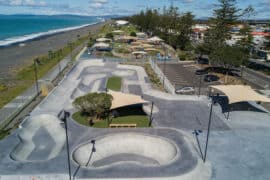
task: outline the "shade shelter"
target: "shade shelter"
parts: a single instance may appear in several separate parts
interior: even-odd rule
[[[146,55],[147,53],[148,52],[140,51],[135,51],[131,53],[134,55]]]
[[[143,39],[147,38],[147,34],[143,32],[140,32],[136,33],[137,38],[142,39]]]
[[[164,41],[165,40],[163,40],[160,38],[156,36],[153,37],[148,39],[147,41],[154,44],[159,44]]]
[[[121,30],[115,30],[113,31],[112,32],[112,33],[117,34],[123,34],[125,32]]]
[[[116,25],[120,26],[124,26],[129,24],[129,22],[124,20],[119,20],[115,22],[116,24]]]
[[[147,52],[159,52],[159,50],[155,48],[145,48],[144,50]]]
[[[110,51],[111,49],[110,45],[106,43],[97,43],[93,45],[93,48],[97,49],[95,50],[104,51]]]
[[[132,36],[120,36],[116,38],[115,37],[115,41],[121,43],[129,43],[133,42],[137,40],[137,38]]]
[[[112,40],[108,38],[100,38],[96,39],[96,42],[111,42]]]
[[[112,103],[111,110],[116,109],[118,108],[132,105],[141,104],[149,103],[150,102],[143,100],[141,96],[134,95],[132,94],[128,94],[120,92],[112,91],[110,90],[109,89],[108,94],[112,95],[113,98]]]
[[[231,104],[239,102],[251,101],[270,102],[270,100],[269,98],[258,93],[249,86],[241,85],[217,85],[215,86],[210,86],[211,89],[217,90],[224,93],[228,98],[229,101],[228,104]],[[212,99],[210,110],[208,125],[206,140],[205,150],[204,152],[203,161],[206,162],[207,153],[209,137],[211,128],[212,116],[213,108],[213,104],[216,102]],[[229,117],[229,110],[228,113],[227,120]]]
[[[211,88],[215,89],[222,92],[227,96],[229,100],[229,104],[240,102],[249,101],[268,102],[270,102],[270,98],[267,97],[258,93],[249,86],[241,85],[218,85],[216,86],[211,86]]]
[[[143,43],[140,45],[145,48],[153,48],[154,46],[154,45]]]

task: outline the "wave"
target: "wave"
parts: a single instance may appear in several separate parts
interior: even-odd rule
[[[46,32],[43,32],[37,33],[21,36],[14,37],[3,40],[0,40],[0,47],[6,46],[10,46],[11,45],[25,42],[29,41],[42,37],[51,35],[68,31],[79,29],[87,26],[96,24],[102,22],[103,20],[99,21],[94,23],[81,25],[80,26],[76,26],[65,28],[50,30]]]

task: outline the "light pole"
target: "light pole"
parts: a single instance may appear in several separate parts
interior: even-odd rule
[[[217,94],[215,98],[217,99],[215,101],[213,96],[211,100],[211,102],[210,111],[208,123],[207,135],[205,149],[203,162],[204,161],[205,163],[207,155],[207,151],[209,139],[210,132],[212,119],[213,106],[219,98],[219,94]]]
[[[64,121],[65,127],[66,141],[67,147],[67,151],[68,163],[69,179],[70,180],[71,180],[71,172],[70,157],[69,143],[68,136],[68,127],[67,123],[68,123],[67,121],[70,115],[70,113],[66,111],[61,112],[64,113],[62,119],[63,123]]]
[[[34,58],[34,66],[35,78],[35,82],[36,86],[37,96],[39,95],[39,88],[38,81],[37,68],[38,61],[39,61],[37,57],[35,60]]]
[[[211,100],[211,104],[209,117],[208,124],[207,135],[205,149],[203,161],[205,163],[207,155],[207,151],[209,139],[210,130],[212,118],[213,105],[214,103],[212,98]]]
[[[163,88],[165,88],[165,83],[166,69],[166,53],[167,55],[166,50],[165,44],[163,44],[164,50],[164,57],[163,61],[164,59],[163,68],[163,76],[164,74],[163,79]]]
[[[199,86],[199,92],[198,96],[200,97],[201,93],[201,90],[202,78],[203,75],[200,75]]]
[[[153,116],[152,118],[153,112],[154,102],[152,100],[151,107],[150,116],[149,127],[152,126]]]

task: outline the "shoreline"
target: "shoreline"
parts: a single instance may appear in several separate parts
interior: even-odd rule
[[[67,27],[66,28],[54,29],[47,31],[36,33],[21,36],[17,36],[9,38],[2,40],[0,40],[0,50],[2,48],[10,47],[11,46],[18,45],[33,41],[33,40],[37,40],[55,35],[70,31],[75,30],[76,30],[90,26],[104,22],[102,21],[93,23],[87,24],[85,24],[77,26]],[[3,43],[2,45],[1,43],[2,41]],[[8,41],[9,39],[9,43]],[[5,42],[7,43],[4,43]]]
[[[73,41],[77,40],[78,36],[82,37],[88,35],[90,31],[93,34],[97,32],[106,22],[99,22],[76,29],[67,31],[60,32],[58,33],[40,37],[24,42],[25,46],[19,46],[20,43],[7,46],[0,48],[0,81],[8,78],[12,78],[13,75],[16,74],[17,69],[20,69],[30,64],[34,58],[43,55],[47,55],[49,50],[56,50],[66,46],[69,41],[73,42]]]

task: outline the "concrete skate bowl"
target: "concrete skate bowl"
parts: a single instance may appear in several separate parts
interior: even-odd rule
[[[163,166],[167,165],[173,162],[179,158],[180,151],[174,143],[164,138],[156,136],[152,136],[139,133],[120,133],[118,134],[111,134],[96,140],[79,146],[73,153],[73,160],[79,165],[86,168],[101,168],[125,163],[130,164],[134,164],[140,166],[146,166],[150,167]]]
[[[63,148],[65,144],[65,129],[61,126],[61,122],[56,116],[45,114],[34,116],[29,118],[21,124],[21,128],[18,134],[18,137],[20,141],[18,145],[14,148],[10,155],[11,158],[16,161],[29,162],[42,161],[46,161],[54,158],[60,153]]]

